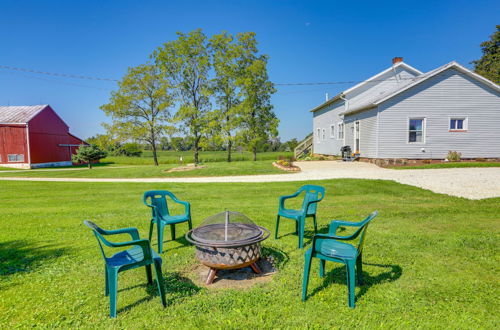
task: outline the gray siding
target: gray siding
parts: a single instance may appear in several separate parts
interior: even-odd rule
[[[377,108],[355,114],[346,116],[345,116],[344,120],[346,124],[346,138],[345,143],[351,147],[355,152],[354,129],[354,123],[359,120],[360,130],[360,146],[359,151],[361,157],[376,158],[377,156]]]
[[[378,158],[445,158],[449,150],[454,150],[462,153],[462,158],[493,157],[500,157],[500,139],[498,135],[500,127],[500,93],[484,85],[454,69],[449,69],[379,105],[379,151]],[[413,118],[425,118],[425,140],[423,144],[408,143],[408,119]],[[468,121],[468,128],[466,132],[449,132],[449,126],[450,117],[466,117]]]
[[[342,122],[342,118],[338,115],[345,110],[344,105],[344,101],[338,100],[330,105],[313,113],[313,132],[314,136],[313,141],[313,152],[315,153],[329,155],[336,155],[340,154],[340,149],[343,145],[343,140],[338,138],[338,124]],[[334,138],[330,136],[330,125],[334,125]],[[321,137],[325,129],[325,138]],[[318,128],[320,131],[320,136],[318,140]]]

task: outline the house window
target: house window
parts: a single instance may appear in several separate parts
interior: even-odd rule
[[[338,126],[338,139],[343,139],[344,137],[344,123],[339,123]]]
[[[412,118],[410,119],[409,120],[409,135],[408,142],[411,143],[423,143],[424,141],[424,119],[422,118]]]
[[[326,137],[326,130],[324,129],[322,129],[322,140],[324,141]]]
[[[320,142],[321,138],[321,130],[319,127],[317,130],[317,141]]]
[[[333,124],[331,125],[330,126],[330,138],[335,138],[335,125]]]
[[[8,162],[24,162],[24,155],[22,154],[8,154]]]
[[[467,129],[467,118],[450,118],[450,123],[449,130],[452,131],[466,131]]]

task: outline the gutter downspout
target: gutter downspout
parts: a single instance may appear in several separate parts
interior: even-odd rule
[[[349,109],[349,100],[345,98],[344,94],[340,93],[342,94],[339,94],[339,98],[343,100],[344,102],[345,110],[344,108],[344,112],[345,114]],[[345,115],[344,113],[342,123],[343,127],[343,146],[347,145],[346,144],[346,129],[345,120]]]

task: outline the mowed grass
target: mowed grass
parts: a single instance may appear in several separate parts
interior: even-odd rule
[[[80,167],[73,169],[44,169],[22,170],[14,172],[0,172],[0,176],[19,177],[43,177],[66,178],[152,178],[195,177],[218,176],[254,175],[265,174],[285,174],[286,172],[277,168],[272,165],[272,161],[241,161],[237,162],[213,162],[201,164],[199,168],[187,171],[173,172],[166,171],[179,166],[174,164],[157,166],[151,165],[121,166],[116,164],[109,166],[95,166],[90,170],[85,167]]]
[[[227,209],[243,212],[257,223],[274,231],[278,196],[294,192],[303,182],[247,184],[243,183],[217,184],[81,183],[1,182],[0,233],[0,327],[4,329],[16,327],[73,328],[168,328],[189,329],[208,328],[435,328],[492,329],[498,327],[499,263],[500,198],[475,201],[452,197],[388,181],[342,179],[314,182],[326,186],[326,196],[318,208],[319,230],[326,233],[330,219],[360,220],[374,210],[381,212],[368,229],[364,252],[365,286],[356,288],[357,302],[354,310],[348,308],[344,270],[340,264],[327,263],[325,279],[318,277],[319,261],[313,260],[308,302],[300,301],[304,250],[298,250],[293,222],[283,218],[278,241],[272,237],[262,243],[264,254],[272,254],[278,262],[279,271],[271,280],[248,289],[209,289],[194,281],[193,266],[197,264],[194,248],[181,237],[187,229],[186,223],[177,226],[178,241],[167,241],[162,255],[168,306],[162,309],[155,287],[146,285],[145,269],[138,269],[119,274],[118,319],[108,319],[109,300],[104,295],[104,268],[95,237],[81,221],[91,219],[105,228],[137,227],[144,238],[147,234],[150,212],[142,203],[142,192],[152,189],[170,189],[181,199],[191,201],[194,225],[199,225],[205,217]],[[306,227],[306,249],[310,247],[313,226],[309,220]],[[288,206],[298,206],[298,200]]]
[[[405,169],[428,169],[451,168],[459,168],[482,167],[500,167],[500,162],[450,162],[446,163],[427,164],[415,166],[400,166],[392,167],[392,169],[402,170]]]
[[[141,165],[147,165],[154,164],[152,152],[150,151],[144,151],[140,157],[114,156],[110,156],[102,160],[102,162],[108,162],[116,164]],[[194,163],[194,151],[158,151],[158,160],[160,164],[180,164],[180,157],[182,157],[184,163]],[[199,156],[199,161],[204,163],[209,162],[225,162],[227,159],[227,151],[200,151]],[[262,152],[257,154],[257,160],[277,160],[279,156],[293,156],[293,152]],[[236,151],[232,153],[232,161],[248,161],[253,159],[253,155],[251,152],[245,151],[240,152]]]

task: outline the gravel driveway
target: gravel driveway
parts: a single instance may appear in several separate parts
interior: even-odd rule
[[[109,179],[101,178],[31,178],[1,177],[0,180],[47,181],[74,182],[186,182],[190,183],[207,182],[274,182],[320,180],[340,178],[371,179],[393,180],[400,183],[411,185],[436,192],[471,199],[479,199],[495,197],[500,197],[500,167],[482,168],[456,168],[442,169],[400,170],[384,169],[372,164],[359,162],[323,161],[312,161],[308,162],[296,162],[303,172],[286,174],[214,177],[172,178]]]

